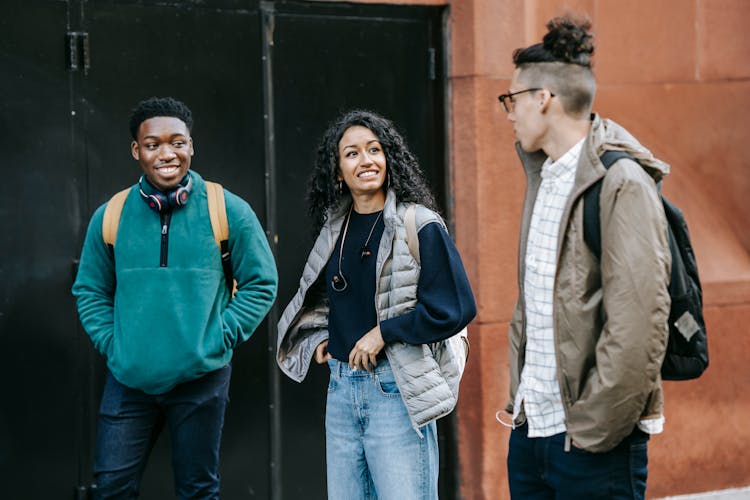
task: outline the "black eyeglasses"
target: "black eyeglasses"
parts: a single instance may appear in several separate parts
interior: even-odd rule
[[[513,111],[515,102],[514,96],[528,92],[544,90],[543,88],[529,88],[521,91],[504,94],[498,96],[498,99],[507,113],[511,113]],[[550,93],[551,98],[555,96],[555,94]]]

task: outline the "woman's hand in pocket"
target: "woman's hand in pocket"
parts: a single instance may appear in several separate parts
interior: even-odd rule
[[[324,364],[333,357],[328,353],[327,348],[328,340],[325,340],[319,344],[316,348],[314,358],[315,356],[315,361],[319,364]]]

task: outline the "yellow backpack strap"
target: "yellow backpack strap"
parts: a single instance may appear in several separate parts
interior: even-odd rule
[[[108,203],[105,209],[102,225],[102,234],[104,242],[109,246],[114,247],[117,235],[121,213],[126,199],[131,189],[132,188],[126,188],[113,196]]]
[[[231,263],[231,256],[228,243],[229,235],[229,231],[225,200],[223,187],[218,183],[206,181],[206,185],[209,216],[215,240],[219,248],[220,252],[222,265],[225,276],[227,287],[232,291],[232,296],[236,290],[236,283],[233,277],[233,273]]]
[[[215,241],[223,253],[222,245],[222,241],[228,241],[229,236],[229,232],[223,187],[218,183],[206,181],[209,215]]]

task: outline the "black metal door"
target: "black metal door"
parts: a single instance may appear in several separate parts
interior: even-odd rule
[[[72,122],[69,93],[69,76],[66,72],[63,47],[67,28],[68,3],[59,1],[37,1],[32,8],[23,0],[3,1],[0,19],[0,142],[2,178],[0,194],[0,328],[2,397],[0,401],[0,498],[70,498],[78,474],[77,451],[81,441],[76,387],[79,379],[77,320],[69,290],[73,268],[71,257],[78,252],[78,242],[71,236],[78,233],[81,219],[78,197],[81,178],[72,157]]]
[[[191,167],[206,178],[217,181],[249,202],[266,227],[266,192],[263,136],[260,22],[257,8],[247,8],[247,2],[214,1],[191,4],[139,1],[135,2],[88,2],[84,4],[84,26],[90,46],[90,65],[81,88],[75,93],[81,97],[79,104],[85,114],[86,168],[90,202],[88,213],[118,190],[133,183],[142,172],[130,155],[127,122],[129,110],[141,99],[155,95],[171,95],[187,103],[193,111],[195,123],[192,133],[195,153]],[[269,497],[268,353],[268,328],[265,322],[249,341],[238,348],[234,360],[229,406],[225,423],[221,457],[222,495],[227,498]],[[149,461],[144,477],[142,499],[160,499],[174,497],[167,434],[163,434]],[[92,395],[98,401],[99,389]]]
[[[267,108],[274,121],[268,150],[273,151],[272,173],[275,184],[275,213],[278,238],[277,254],[280,264],[280,286],[278,304],[283,308],[296,290],[312,239],[305,198],[307,178],[313,163],[318,142],[328,124],[343,110],[361,108],[374,110],[393,120],[419,159],[440,201],[444,201],[445,135],[443,120],[442,8],[337,4],[268,2],[261,4],[266,28],[265,50],[270,64],[267,73],[273,94],[267,96]],[[281,407],[274,423],[280,430],[280,440],[274,440],[274,453],[280,456],[281,470],[275,472],[276,499],[325,498],[325,464],[324,411],[328,374],[327,367],[313,366],[302,385],[283,377],[276,389]],[[452,474],[442,473],[441,496],[447,499],[452,486],[446,482]]]
[[[302,385],[285,380],[273,362],[275,320],[295,289],[311,240],[305,205],[305,183],[320,134],[340,110],[365,106],[394,119],[418,156],[441,202],[445,199],[442,46],[442,8],[245,0],[204,0],[200,2],[165,2],[161,0],[4,0],[0,17],[0,141],[3,153],[0,198],[0,338],[4,360],[0,367],[4,390],[0,411],[0,498],[86,498],[91,479],[97,410],[105,366],[79,325],[70,288],[89,216],[114,193],[137,180],[140,171],[129,150],[128,113],[136,101],[154,95],[172,95],[187,102],[195,114],[193,167],[205,177],[217,181],[250,202],[266,228],[276,253],[281,280],[278,303],[268,320],[236,354],[221,456],[222,498],[326,498],[323,417],[327,372],[317,367]],[[148,462],[141,499],[173,498],[167,434],[163,436]],[[452,496],[451,476],[441,460],[441,498]],[[451,451],[443,424],[441,452]]]

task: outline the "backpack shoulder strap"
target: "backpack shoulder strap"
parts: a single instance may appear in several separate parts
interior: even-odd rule
[[[126,188],[115,194],[109,201],[105,208],[102,225],[102,232],[103,240],[108,246],[113,247],[115,243],[121,214],[123,206],[131,188]]]
[[[454,354],[453,361],[457,370],[457,380],[456,384],[459,382],[464,371],[465,365],[468,358],[469,350],[468,329],[465,327],[453,336],[438,343],[432,348],[434,353],[437,349],[438,345],[452,349]],[[419,242],[416,224],[416,204],[411,203],[407,208],[404,217],[407,236],[407,242],[410,252],[417,263],[421,265],[419,249]],[[443,358],[441,355],[437,361],[443,370]],[[458,391],[457,384],[455,388],[456,395]]]
[[[233,278],[233,272],[231,264],[231,254],[228,243],[229,237],[229,231],[224,192],[222,184],[209,181],[205,181],[210,222],[216,243],[220,250],[221,260],[227,286],[232,292],[236,291],[236,284]]]
[[[224,194],[223,188],[221,184],[209,181],[205,181],[207,193],[208,207],[210,220],[215,240],[221,250],[221,241],[229,240],[229,232]]]
[[[591,251],[599,260],[601,257],[601,229],[599,213],[600,202],[599,202],[601,187],[603,179],[600,179],[584,192],[584,205],[583,224],[584,240]],[[600,160],[607,171],[617,160],[624,158],[634,159],[630,155],[623,151],[606,150],[601,156]]]
[[[407,207],[404,218],[407,236],[407,242],[410,252],[417,263],[421,265],[419,250],[419,242],[416,225],[416,205],[412,203]]]

